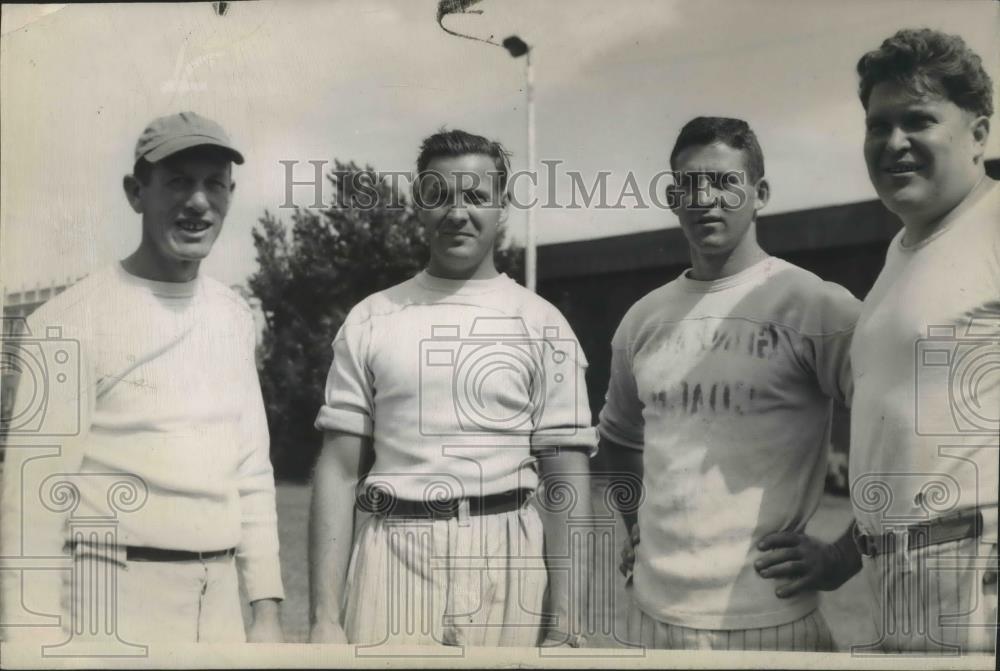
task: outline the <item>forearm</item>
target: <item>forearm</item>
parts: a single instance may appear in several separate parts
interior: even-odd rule
[[[854,530],[856,522],[852,522],[843,534],[833,543],[832,547],[835,554],[835,561],[837,568],[837,578],[838,586],[846,582],[862,569],[862,558],[854,542]]]
[[[332,452],[331,439],[327,437],[316,467],[313,485],[309,531],[310,598],[310,621],[314,624],[322,620],[338,625],[348,569],[353,544],[354,522],[354,494],[357,481],[357,472],[350,473]]]
[[[555,630],[564,634],[577,634],[584,631],[588,604],[588,582],[592,573],[591,538],[593,514],[591,500],[588,455],[583,451],[563,448],[558,454],[541,459],[546,492],[542,499],[540,509],[545,535],[546,556],[550,566],[549,583],[551,610],[556,619]],[[573,506],[559,505],[563,496],[572,496]]]
[[[641,451],[618,444],[602,437],[600,443],[600,454],[603,460],[604,468],[603,477],[608,479],[607,487],[616,487],[615,495],[610,497],[622,517],[628,532],[631,533],[633,528],[637,523],[637,514],[642,495],[643,464]]]
[[[276,620],[279,618],[279,600],[271,598],[265,598],[256,600],[251,602],[251,608],[253,617],[255,621],[272,618]]]

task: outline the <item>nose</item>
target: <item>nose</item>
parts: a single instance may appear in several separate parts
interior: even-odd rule
[[[691,200],[691,207],[698,209],[710,209],[715,207],[718,201],[718,194],[714,188],[708,184],[696,185],[692,193]]]
[[[900,127],[896,127],[891,130],[886,141],[886,147],[888,150],[897,152],[907,149],[909,146],[909,142],[907,134]]]
[[[191,194],[185,205],[188,210],[199,213],[204,213],[209,209],[210,205],[206,194],[204,190],[200,188],[196,188]]]
[[[459,224],[465,223],[469,219],[468,211],[463,200],[461,198],[456,202],[454,203],[447,213],[446,218],[450,223]]]

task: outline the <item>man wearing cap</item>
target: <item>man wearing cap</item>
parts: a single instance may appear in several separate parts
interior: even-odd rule
[[[42,306],[27,321],[34,339],[59,337],[70,374],[42,380],[48,399],[37,433],[39,441],[58,449],[8,449],[2,496],[2,618],[7,640],[45,632],[24,614],[61,614],[62,629],[73,637],[107,635],[110,626],[118,640],[137,645],[177,642],[281,641],[277,602],[283,598],[269,437],[255,364],[255,327],[249,307],[230,289],[198,272],[220,232],[234,188],[230,164],[244,162],[223,129],[213,121],[189,112],[158,118],[145,129],[136,145],[134,170],[123,179],[125,195],[142,222],[142,239],[136,251],[120,262],[97,271]],[[238,572],[252,607],[252,624],[244,631],[239,593]],[[67,566],[51,559],[71,555],[75,566],[91,566],[90,571],[30,570],[36,568]],[[99,534],[79,533],[81,521],[112,520]]]

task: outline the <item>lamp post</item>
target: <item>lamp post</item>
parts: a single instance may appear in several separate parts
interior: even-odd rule
[[[531,55],[532,48],[517,35],[512,35],[506,38],[500,44],[492,40],[459,33],[444,26],[443,21],[444,17],[452,13],[481,14],[481,10],[468,10],[471,5],[475,4],[480,0],[440,0],[437,19],[440,26],[448,34],[501,47],[505,49],[513,59],[525,56],[525,63],[527,123],[527,161],[529,170],[535,170],[535,120],[534,97],[534,79]],[[530,291],[535,292],[537,285],[537,246],[533,207],[529,206],[526,213],[525,274],[525,284]],[[535,195],[535,184],[533,180],[528,181],[528,202],[533,203]]]
[[[536,163],[535,152],[536,148],[535,127],[534,82],[530,46],[515,34],[503,40],[502,45],[513,58],[525,57],[526,96],[527,120],[527,160],[529,170],[534,170]],[[526,243],[525,264],[526,286],[530,291],[535,292],[537,284],[537,245],[533,206],[529,205],[526,212]],[[535,195],[535,184],[533,180],[528,180],[528,204],[533,203]]]

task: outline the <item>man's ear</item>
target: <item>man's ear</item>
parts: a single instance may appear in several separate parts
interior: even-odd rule
[[[681,186],[674,183],[672,183],[666,186],[665,194],[667,199],[667,205],[670,210],[676,214],[677,210],[681,208],[684,192]]]
[[[131,207],[138,214],[142,214],[143,209],[140,195],[143,187],[142,183],[133,175],[129,174],[124,176],[123,181],[123,189]]]
[[[498,223],[500,225],[504,224],[508,219],[511,199],[509,193],[505,190],[501,196],[501,211],[499,216]]]
[[[990,121],[988,117],[984,116],[978,116],[972,123],[972,136],[975,149],[974,160],[977,163],[983,159],[989,135],[990,127]]]
[[[755,210],[763,209],[769,201],[770,195],[770,188],[768,180],[762,177],[757,183],[754,194],[755,200]]]
[[[233,193],[236,185],[236,182],[233,180],[231,180],[229,190],[231,195]]]

